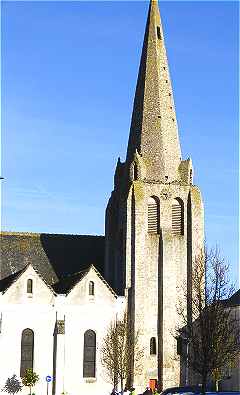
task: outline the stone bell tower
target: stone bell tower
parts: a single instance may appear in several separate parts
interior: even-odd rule
[[[180,383],[180,363],[174,333],[179,320],[176,309],[182,284],[186,284],[187,290],[191,293],[192,263],[199,249],[203,247],[204,235],[203,205],[200,192],[197,186],[193,185],[193,169],[191,159],[182,160],[172,89],[161,21],[157,1],[152,0],[150,4],[144,39],[134,102],[126,160],[124,164],[118,159],[114,181],[114,189],[108,203],[106,214],[106,250],[105,277],[118,293],[127,295],[129,308],[135,330],[139,332],[139,339],[144,351],[144,366],[142,374],[135,372],[134,383],[137,389],[143,390],[151,379],[157,379],[160,387],[166,388]]]

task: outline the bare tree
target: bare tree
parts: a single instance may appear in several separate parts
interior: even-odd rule
[[[129,381],[129,379],[133,374],[133,360],[134,362],[134,373],[141,373],[143,352],[139,345],[139,338],[138,333],[135,333],[129,322],[126,313],[123,318],[123,319],[112,322],[108,327],[106,335],[103,340],[101,351],[101,363],[105,369],[105,373],[108,379],[116,390],[119,383],[123,394],[124,388]]]
[[[187,350],[180,355],[184,358],[188,368],[201,376],[202,384],[202,392],[205,393],[207,381],[211,376],[216,383],[227,366],[233,365],[240,351],[240,337],[239,322],[228,307],[225,300],[233,294],[234,289],[231,285],[228,275],[228,268],[220,254],[218,248],[214,250],[209,251],[201,251],[194,261],[192,273],[192,284],[191,291],[186,291],[186,283],[183,292],[184,295],[178,307],[178,312],[182,320],[182,326],[177,329],[178,336],[187,342]]]

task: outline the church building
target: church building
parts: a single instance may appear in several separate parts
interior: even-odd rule
[[[56,395],[66,394],[71,395],[87,393],[96,394],[109,394],[113,387],[107,380],[101,362],[101,345],[108,325],[128,311],[132,327],[139,335],[139,341],[144,353],[143,372],[136,372],[132,378],[137,393],[141,393],[151,380],[156,381],[161,389],[181,384],[181,366],[174,335],[176,327],[180,324],[177,309],[182,284],[186,284],[187,292],[191,293],[192,268],[195,257],[203,246],[204,238],[203,205],[200,190],[193,182],[194,171],[191,159],[182,159],[173,95],[162,26],[157,0],[150,0],[134,102],[125,163],[118,159],[114,177],[114,188],[106,208],[105,227],[105,236],[91,236],[1,232],[0,298],[0,392],[8,378],[15,374],[22,377],[26,368],[33,368],[40,378],[34,390],[37,395],[46,392],[47,385],[46,376],[51,376],[52,380],[48,386],[49,394]],[[24,387],[22,394],[27,395],[29,391]]]

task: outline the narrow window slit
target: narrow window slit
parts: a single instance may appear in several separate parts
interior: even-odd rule
[[[156,355],[157,351],[156,353],[156,338],[154,337],[153,336],[150,340],[150,355]]]
[[[157,26],[157,35],[158,39],[161,39],[161,35],[160,26]]]
[[[89,294],[90,296],[94,296],[94,283],[95,282],[91,281],[89,283]]]
[[[28,294],[32,294],[33,292],[33,283],[32,279],[28,279],[27,282],[27,292]]]

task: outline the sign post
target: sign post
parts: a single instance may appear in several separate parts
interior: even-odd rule
[[[52,377],[49,375],[46,376],[47,388],[47,395],[48,395],[49,391],[48,393],[49,388],[49,384],[52,380]]]

